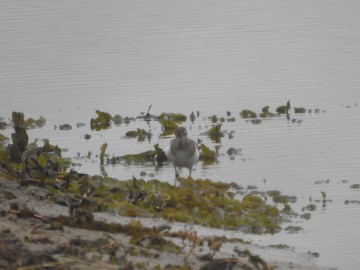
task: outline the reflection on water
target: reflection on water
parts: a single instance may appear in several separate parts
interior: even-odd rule
[[[360,144],[358,139],[360,90],[360,25],[358,1],[345,1],[335,0],[315,2],[310,0],[291,2],[283,0],[267,1],[204,1],[190,2],[108,1],[105,5],[98,1],[4,1],[0,2],[0,116],[8,118],[12,111],[23,111],[27,117],[37,118],[42,114],[48,122],[44,128],[29,131],[30,139],[48,137],[51,142],[68,149],[67,157],[86,156],[90,150],[93,158],[73,159],[83,165],[76,170],[126,179],[145,171],[147,178],[155,177],[167,182],[174,174],[170,163],[160,168],[151,165],[107,165],[101,168],[96,157],[102,144],[108,142],[107,154],[116,156],[151,150],[156,142],[164,148],[171,138],[161,136],[161,125],[156,122],[133,121],[104,131],[92,132],[88,124],[96,109],[133,118],[152,104],[151,113],[157,115],[165,111],[186,113],[200,111],[200,116],[192,123],[188,120],[185,124],[191,138],[200,140],[210,147],[220,146],[218,162],[212,165],[198,163],[193,172],[194,177],[236,182],[244,186],[255,185],[264,190],[276,189],[298,197],[297,208],[308,204],[309,198],[321,200],[321,190],[332,200],[323,208],[320,203],[309,221],[301,223],[305,232],[291,235],[284,233],[269,238],[263,237],[259,241],[273,243],[288,243],[303,252],[312,251],[320,253],[319,264],[351,269],[359,263],[356,252],[359,248],[359,205],[343,203],[358,199],[358,189],[351,189],[350,185],[359,183]],[[263,106],[269,105],[272,111],[290,99],[293,106],[302,106],[313,111],[302,115],[291,115],[290,122],[283,117],[266,120],[254,125],[240,118],[239,112],[247,108],[259,112]],[[224,121],[222,129],[227,132],[221,143],[213,143],[204,133],[212,125],[209,116],[226,117],[229,110],[235,122]],[[134,139],[124,138],[126,132],[141,128],[154,134],[151,141],[138,142]],[[73,130],[65,131],[53,128],[66,123],[72,124]],[[239,155],[228,156],[227,151],[231,147],[241,150]],[[85,133],[91,135],[91,139],[84,140]],[[85,126],[76,127],[76,123],[85,123]],[[315,184],[328,179],[329,183]]]

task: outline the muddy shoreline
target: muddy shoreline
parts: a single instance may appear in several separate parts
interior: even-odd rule
[[[51,199],[51,193],[43,188],[31,186],[22,186],[14,181],[0,177],[0,190],[1,194],[0,207],[1,216],[0,221],[1,245],[4,249],[0,263],[0,268],[9,269],[285,269],[325,269],[316,266],[316,260],[307,254],[299,254],[293,251],[255,245],[243,240],[240,235],[233,232],[170,221],[159,218],[132,218],[119,216],[115,214],[100,212],[94,213],[89,222],[101,222],[105,224],[118,224],[129,231],[120,232],[90,228],[86,229],[78,224],[79,220],[67,225],[55,222],[55,218],[60,216],[71,219],[69,207],[54,203]],[[211,237],[221,239],[221,246],[218,250],[208,244]],[[133,242],[133,235],[128,232],[138,228],[144,239]],[[195,235],[197,240],[203,239],[203,245],[194,244],[191,235]],[[167,248],[158,247],[163,245]]]

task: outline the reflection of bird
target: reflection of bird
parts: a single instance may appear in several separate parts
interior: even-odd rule
[[[174,164],[175,170],[175,175],[177,179],[179,176],[176,167],[185,167],[189,169],[189,177],[191,177],[191,171],[193,166],[197,161],[199,157],[199,152],[197,144],[192,140],[187,138],[187,130],[183,127],[177,127],[175,130],[175,139],[173,139],[165,149],[165,153],[168,159]]]

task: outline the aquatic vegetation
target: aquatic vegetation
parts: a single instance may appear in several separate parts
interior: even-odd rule
[[[32,129],[38,127],[43,127],[46,123],[46,121],[44,117],[42,116],[39,117],[41,118],[34,120],[36,119],[30,118],[29,118],[25,121],[25,125],[28,129]]]
[[[344,202],[346,205],[351,204],[360,205],[360,200],[345,200]]]
[[[165,161],[167,160],[165,153],[162,148],[159,147],[159,143],[154,145],[154,150],[151,150],[147,151],[137,154],[128,154],[118,158],[120,161],[124,161],[129,164],[141,164],[147,162],[155,163],[156,162],[160,165]]]
[[[218,143],[221,142],[221,137],[224,137],[224,134],[221,130],[222,124],[215,124],[217,125],[213,125],[209,132],[210,139],[213,141]]]
[[[102,165],[104,164],[104,160],[105,154],[108,144],[106,143],[104,143],[100,148],[100,157],[99,155],[100,160],[100,164]]]
[[[306,109],[302,107],[296,107],[295,106],[294,111],[296,114],[301,114],[306,113]]]
[[[91,129],[93,130],[100,131],[101,129],[105,129],[110,128],[112,119],[112,117],[109,113],[96,110],[97,117],[95,118],[91,118],[90,125]]]
[[[162,125],[165,131],[163,135],[168,136],[166,135],[170,135],[173,133],[175,128],[178,127],[177,123],[181,123],[186,121],[188,119],[187,118],[184,114],[176,113],[162,113],[157,119]]]
[[[84,123],[77,123],[76,126],[78,128],[86,126],[86,124]]]
[[[59,129],[62,130],[71,130],[72,128],[73,127],[69,124],[61,124],[63,125],[59,125]]]
[[[194,112],[191,112],[190,116],[189,117],[191,122],[194,123],[194,122],[196,118]]]
[[[138,141],[141,142],[145,140],[147,137],[149,141],[150,141],[152,134],[149,132],[147,132],[143,129],[138,129],[135,131],[130,131],[126,132],[125,136],[127,137],[134,138],[138,138]]]
[[[24,118],[24,114],[20,112],[12,112],[12,120],[14,124],[15,133],[12,133],[11,136],[13,144],[10,144],[8,147],[10,155],[11,160],[19,164],[22,160],[22,155],[24,152],[28,144],[28,135],[26,131],[26,128]]]
[[[137,130],[135,131],[130,131],[126,132],[125,136],[128,137],[134,138],[138,137],[139,134]]]
[[[162,113],[159,117],[159,119],[163,119],[164,118],[170,120],[174,122],[180,122],[178,123],[185,122],[187,120],[187,116],[183,114],[179,113]]]
[[[158,120],[162,125],[165,131],[170,131],[170,134],[172,134],[175,128],[179,126],[175,123],[175,121],[168,119],[170,118],[161,117],[163,118],[159,118]]]
[[[113,123],[117,126],[121,125],[122,124],[124,120],[123,117],[117,114],[113,116],[112,119]]]
[[[259,119],[253,119],[249,121],[253,124],[259,124],[263,121]]]
[[[213,162],[216,160],[216,152],[213,150],[212,150],[204,144],[201,144],[200,147],[200,155],[199,159],[202,160]]]
[[[269,113],[269,106],[266,106],[262,108],[262,113]]]
[[[214,115],[210,117],[212,123],[217,123],[218,121],[218,117],[215,115]]]
[[[264,107],[262,108],[262,112],[259,114],[260,118],[270,118],[276,116],[275,114],[269,111],[269,106]]]
[[[4,118],[0,117],[0,130],[6,129],[9,125],[4,121]]]
[[[298,233],[304,230],[300,227],[298,226],[289,226],[285,228],[285,232],[286,231],[291,234],[296,233]]]
[[[266,194],[270,197],[272,198],[274,203],[286,204],[291,203],[295,203],[297,200],[298,199],[294,196],[282,195],[280,191],[276,190],[271,190],[273,191],[268,191]]]
[[[287,245],[285,244],[276,244],[274,245],[269,245],[269,247],[278,249],[287,250],[291,248]]]
[[[300,218],[307,220],[309,220],[311,217],[311,213],[306,213],[301,215],[300,214]]]
[[[240,112],[240,116],[243,118],[256,118],[257,116],[258,115],[254,112],[250,110],[246,109]]]
[[[236,155],[240,154],[241,150],[233,148],[234,147],[230,147],[227,151],[227,153],[229,156]]]
[[[278,107],[277,106],[276,112],[280,114],[288,114],[289,111],[291,107],[290,102],[290,100],[289,100],[286,105],[282,105]]]
[[[360,189],[360,184],[353,184],[349,187],[352,189]]]
[[[302,211],[308,210],[309,211],[315,211],[317,207],[316,206],[315,204],[310,204],[302,208]]]
[[[0,134],[0,146],[2,147],[6,145],[8,142],[9,140],[10,139],[2,134]]]

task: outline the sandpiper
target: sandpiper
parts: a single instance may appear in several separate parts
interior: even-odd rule
[[[199,157],[199,152],[197,144],[192,140],[187,137],[187,130],[183,127],[177,127],[175,130],[175,139],[173,139],[165,149],[165,153],[167,157],[173,164],[175,168],[175,177],[178,179],[179,175],[176,168],[179,167],[185,167],[189,169],[189,177],[191,177],[191,171],[194,164],[198,161]]]

